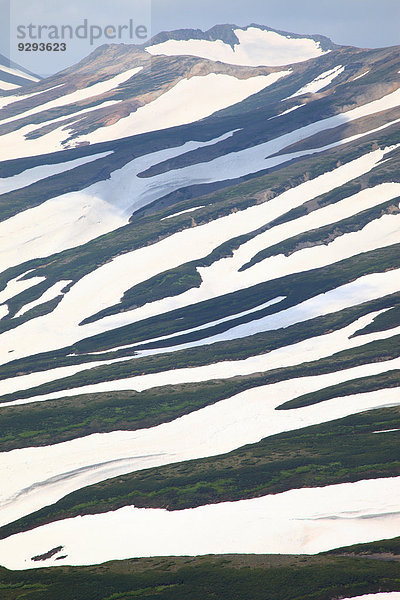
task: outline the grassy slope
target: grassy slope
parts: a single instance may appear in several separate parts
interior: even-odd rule
[[[386,340],[378,341],[319,360],[291,367],[275,369],[266,373],[259,373],[203,382],[161,386],[140,392],[130,391],[120,391],[91,394],[79,394],[75,396],[17,406],[3,407],[0,413],[0,451],[7,451],[20,447],[39,446],[57,443],[98,432],[108,432],[118,430],[133,430],[150,427],[169,421],[254,387],[273,383],[292,378],[317,375],[369,363],[396,358],[399,354],[400,335]],[[385,374],[355,379],[296,398],[278,407],[279,409],[294,408],[311,404],[334,397],[398,386],[398,371],[392,371],[389,375]],[[274,348],[282,340],[277,332],[256,335],[265,352]],[[18,396],[31,396],[37,392],[51,391],[55,387],[52,382],[36,388],[2,397],[10,400]],[[143,367],[153,363],[145,360],[137,363],[129,362],[131,376],[140,374]],[[67,379],[67,388],[73,380],[76,385],[85,384],[86,372]],[[298,329],[296,341],[304,338],[304,330],[310,331],[310,322]],[[234,350],[241,341],[228,344],[231,358],[235,358]],[[325,326],[335,326],[330,319],[321,318]],[[313,333],[320,334],[318,329]]]
[[[345,555],[374,555],[379,554],[395,556],[400,556],[400,536],[395,538],[381,540],[339,548],[325,553],[323,554],[335,554],[339,553]]]
[[[251,266],[267,258],[281,254],[288,256],[301,249],[319,245],[327,245],[340,236],[361,230],[371,222],[382,217],[385,214],[391,214],[393,208],[399,204],[399,198],[389,201],[372,209],[360,212],[354,216],[317,229],[310,230],[296,236],[289,238],[283,242],[274,245],[256,254],[241,270],[245,270]]]
[[[302,395],[279,406],[278,409],[288,410],[312,405],[333,398],[347,396],[360,393],[376,391],[377,390],[398,387],[400,386],[400,370],[393,370],[377,375],[359,378],[336,385],[327,387],[312,393]]]
[[[400,564],[394,561],[385,562],[363,558],[347,558],[332,556],[305,557],[297,556],[256,556],[225,555],[214,556],[178,558],[172,557],[119,561],[91,567],[65,567],[14,572],[0,569],[0,600],[128,600],[136,598],[150,600],[327,600],[340,597],[348,597],[370,592],[400,590]]]

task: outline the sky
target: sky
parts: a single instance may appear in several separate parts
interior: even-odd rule
[[[0,0],[0,52],[26,68],[41,75],[49,75],[73,64],[89,54],[98,45],[111,42],[142,43],[146,40],[143,27],[147,29],[147,38],[161,31],[183,28],[194,28],[207,29],[218,23],[232,23],[242,26],[255,23],[290,32],[304,34],[323,34],[339,44],[373,48],[400,44],[400,0],[197,0],[70,0],[61,4],[59,0]],[[65,25],[73,28],[74,39],[66,39],[66,51],[49,50],[28,52],[25,45],[18,49],[18,44],[41,42],[28,36],[28,24],[59,27]],[[86,18],[89,33],[93,25],[95,39],[77,39],[75,32],[77,26],[84,24]],[[107,32],[117,34],[119,26],[126,26],[120,31],[121,39],[105,39],[104,29],[108,24],[112,29]],[[43,28],[44,33],[41,39],[49,42]],[[57,43],[58,37],[53,37],[52,44]],[[53,30],[53,36],[61,34]],[[141,37],[137,36],[139,25]]]

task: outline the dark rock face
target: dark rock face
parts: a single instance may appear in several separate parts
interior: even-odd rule
[[[45,561],[51,558],[60,552],[63,548],[63,546],[59,546],[54,548],[43,554],[32,557],[32,561],[36,562]],[[63,557],[59,557],[60,559]]]

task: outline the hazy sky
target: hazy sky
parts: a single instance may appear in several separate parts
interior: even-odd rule
[[[107,25],[117,28],[132,19],[133,27],[144,24],[152,35],[160,31],[181,28],[196,28],[207,29],[218,23],[232,23],[243,26],[253,22],[295,33],[308,34],[317,33],[328,36],[337,43],[367,47],[380,47],[400,44],[400,0],[197,0],[84,0],[70,0],[61,4],[59,0],[0,0],[0,52],[33,71],[43,74],[50,74],[80,60],[98,45],[107,42],[104,36],[90,44],[89,40],[67,40],[67,51],[63,53],[18,51],[17,44],[23,41],[17,38],[17,26],[32,23],[38,25],[65,24],[75,28],[87,19],[89,26],[93,24],[103,28]],[[139,39],[120,39],[127,43],[139,43]]]

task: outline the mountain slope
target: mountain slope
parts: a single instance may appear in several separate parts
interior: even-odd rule
[[[133,557],[230,553],[314,553],[400,535],[396,501],[399,486],[398,415],[400,244],[400,60],[397,48],[369,50],[328,46],[318,37],[322,52],[306,61],[277,66],[236,66],[199,57],[153,55],[142,48],[112,45],[100,48],[81,63],[20,93],[2,99],[0,130],[5,149],[0,169],[0,389],[0,464],[6,485],[2,491],[0,564],[15,569],[64,565],[85,565]],[[151,45],[196,39],[234,45],[237,28],[228,26],[207,32],[161,35]]]
[[[2,55],[0,55],[0,90],[5,91],[13,90],[28,85],[39,82],[40,78],[12,62]]]
[[[310,43],[320,45],[324,52],[313,53],[320,59],[305,62],[302,49],[295,48],[289,52],[290,56],[283,50],[284,63],[271,60],[269,66],[240,66],[225,64],[197,56],[152,56],[147,48],[113,44],[99,48],[73,68],[68,69],[47,79],[34,87],[30,94],[16,94],[0,99],[3,115],[0,125],[0,134],[4,143],[3,160],[35,155],[80,145],[105,141],[194,122],[248,99],[256,101],[259,96],[263,109],[272,100],[286,102],[282,111],[276,107],[270,117],[301,104],[290,99],[311,92],[310,99],[330,84],[340,84],[365,74],[371,63],[380,70],[384,67],[382,60],[388,56],[390,61],[398,59],[393,50],[386,52],[363,52],[357,49],[338,47],[326,40],[306,38]],[[278,33],[251,27],[241,32],[257,31],[261,34],[272,34],[289,43],[296,42],[297,36],[286,37]],[[257,51],[269,56],[270,42],[261,37]]]

